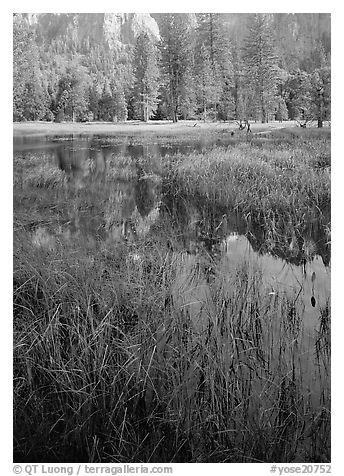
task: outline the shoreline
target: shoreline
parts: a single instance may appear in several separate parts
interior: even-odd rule
[[[191,133],[193,134],[203,132],[217,133],[229,131],[239,131],[237,123],[233,121],[229,122],[213,122],[205,123],[201,121],[180,121],[176,124],[169,121],[153,121],[146,123],[135,121],[131,121],[120,123],[92,122],[86,123],[76,123],[68,122],[62,123],[42,122],[37,121],[33,122],[13,122],[13,137],[37,135],[54,135],[77,134],[81,135],[96,134],[105,134],[110,135],[132,133],[136,134],[148,133],[165,135]],[[296,121],[286,121],[282,123],[273,121],[266,124],[256,123],[251,123],[251,128],[253,133],[273,130],[297,126]]]

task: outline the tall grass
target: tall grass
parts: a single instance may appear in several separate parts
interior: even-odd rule
[[[149,246],[137,251],[143,258],[139,263],[115,250],[111,254],[84,252],[68,248],[61,242],[55,250],[43,252],[21,238],[22,248],[16,255],[14,326],[15,332],[15,461],[160,461],[227,462],[329,460],[328,427],[319,433],[313,429],[319,419],[318,413],[328,410],[328,346],[316,346],[322,380],[319,395],[303,379],[314,370],[312,364],[305,366],[298,360],[299,353],[308,353],[311,360],[315,349],[307,348],[302,329],[302,306],[283,295],[270,296],[263,284],[259,270],[253,272],[244,264],[229,275],[218,274],[209,285],[209,292],[196,309],[182,301],[182,296],[172,290],[172,285],[180,270],[181,255]],[[196,262],[189,271],[189,276],[195,276]],[[318,331],[323,335],[323,320]]]
[[[180,187],[190,189],[190,192],[200,191],[211,200],[216,200],[234,208],[240,208],[245,213],[255,212],[262,214],[273,211],[276,215],[282,210],[293,211],[301,220],[306,210],[315,206],[321,209],[330,203],[330,177],[327,169],[320,171],[314,167],[319,157],[313,155],[312,151],[301,147],[292,149],[283,147],[277,148],[263,148],[244,143],[228,149],[213,149],[210,153],[190,155],[185,158],[179,157],[180,163],[176,171],[178,179],[183,181]]]
[[[171,159],[173,164],[166,165],[168,188],[173,184],[174,196],[182,196],[186,200],[192,197],[214,203],[223,208],[239,212],[256,236],[262,234],[263,247],[261,251],[274,253],[292,259],[297,254],[299,263],[301,259],[308,259],[309,250],[304,238],[311,235],[316,227],[320,242],[325,249],[329,241],[330,217],[330,156],[329,143],[321,137],[317,140],[294,139],[292,145],[278,138],[239,143],[226,149],[215,148],[206,154],[191,154],[186,157],[180,156]]]
[[[167,220],[153,227],[151,234],[126,243],[91,242],[81,234],[75,242],[61,233],[54,233],[51,247],[49,235],[28,232],[25,208],[32,218],[55,216],[56,222],[61,224],[55,201],[62,206],[67,197],[62,183],[56,188],[49,179],[42,188],[23,173],[23,181],[16,183],[17,202],[14,263],[14,458],[16,462],[56,461],[63,462],[322,462],[330,461],[330,367],[330,303],[320,308],[313,336],[304,327],[304,304],[298,295],[275,292],[264,282],[262,270],[246,261],[235,266],[225,266],[226,256],[216,258],[210,254],[189,254],[180,248],[178,233]],[[242,143],[229,150],[214,150],[208,154],[173,159],[166,166],[163,189],[169,183],[175,196],[199,195],[217,206],[239,209],[248,216],[262,216],[267,223],[287,209],[292,224],[303,224],[308,215],[302,215],[312,204],[321,211],[329,196],[328,172],[313,167],[314,156],[300,147],[288,152],[286,147],[273,151]],[[76,195],[89,204],[80,190]],[[210,276],[205,273],[211,266],[214,271]],[[44,196],[39,203],[39,190]]]

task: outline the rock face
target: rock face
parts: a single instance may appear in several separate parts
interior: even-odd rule
[[[58,38],[66,38],[71,37],[80,44],[100,43],[105,42],[111,49],[126,45],[134,44],[135,40],[140,33],[145,32],[158,41],[160,38],[158,25],[155,19],[148,13],[121,13],[89,14],[85,13],[75,14],[52,14],[32,13],[30,14],[22,14],[29,24],[36,27],[40,34],[48,41],[54,40]]]
[[[132,19],[132,30],[136,38],[140,33],[145,32],[151,35],[154,39],[158,40],[160,39],[159,28],[157,23],[154,18],[152,18],[150,14],[146,13],[139,14],[135,13]]]
[[[152,37],[157,40],[160,38],[158,25],[154,19],[147,13],[138,14],[138,13],[123,13],[119,14],[104,14],[104,33],[106,40],[111,48],[116,46],[120,43],[125,44],[133,44],[140,33],[144,32],[148,34]]]
[[[128,33],[124,34],[125,30],[129,30],[127,24],[129,19],[128,18],[129,15],[124,13],[116,14],[108,13],[104,15],[103,28],[104,37],[110,48],[116,47],[120,43],[130,43],[130,41],[124,41],[130,39],[122,37],[129,37]]]

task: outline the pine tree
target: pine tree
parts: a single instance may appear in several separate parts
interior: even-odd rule
[[[56,113],[59,120],[72,120],[73,122],[77,120],[85,120],[88,108],[88,96],[87,92],[89,88],[89,78],[86,69],[82,66],[76,60],[68,63],[65,71],[58,83],[58,90],[56,98]]]
[[[313,114],[317,121],[319,128],[323,127],[323,121],[330,118],[331,92],[331,70],[323,47],[320,43],[316,48],[315,55],[317,55],[317,67],[311,76],[311,90],[310,92]]]
[[[45,116],[48,109],[49,98],[42,84],[42,76],[39,64],[39,54],[37,46],[35,43],[35,35],[26,20],[20,15],[15,15],[13,26],[13,112],[14,120],[40,120]]]
[[[90,112],[90,114],[93,120],[98,120],[99,118],[100,108],[99,104],[100,98],[100,94],[97,85],[93,83],[88,92],[88,108]]]
[[[206,121],[207,117],[207,108],[213,106],[216,111],[216,105],[219,99],[221,91],[221,86],[217,80],[210,56],[207,48],[203,44],[200,49],[196,70],[197,97],[200,105],[203,111],[203,120]]]
[[[214,110],[217,115],[221,106],[221,115],[228,116],[232,108],[233,100],[231,92],[231,86],[233,82],[233,73],[231,53],[228,34],[227,34],[224,23],[224,15],[215,13],[203,13],[197,15],[198,26],[197,27],[196,56],[195,62],[196,64],[196,76],[199,76],[200,70],[202,76],[207,71],[207,75],[211,84],[209,92],[211,96],[210,100],[213,104]]]
[[[269,113],[274,112],[277,76],[276,67],[277,63],[277,59],[274,53],[269,15],[265,14],[254,14],[249,24],[249,32],[245,42],[244,61],[245,59],[245,79],[246,87],[252,90],[258,102],[260,110],[260,117],[262,122],[268,122]]]
[[[236,105],[234,99],[232,83],[231,81],[225,81],[219,101],[217,108],[218,115],[218,119],[226,121],[235,118]]]
[[[236,41],[232,41],[232,55],[233,73],[232,92],[234,107],[233,116],[237,121],[241,121],[247,116],[245,108],[244,91],[245,80],[244,75],[244,64],[242,56],[242,49],[238,40],[234,40]]]
[[[139,81],[136,76],[139,63],[135,57],[134,34],[128,32],[129,45],[119,40],[110,44],[104,37],[102,19],[91,14],[82,18],[77,14],[41,14],[35,23],[30,23],[26,14],[16,14],[14,18],[13,39],[13,111],[15,120],[30,120],[51,119],[55,115],[60,119],[75,120],[92,117],[101,120],[124,120],[127,114],[130,119],[139,117],[147,120],[155,110],[155,118],[176,120],[192,116],[196,110],[207,118],[213,110],[218,119],[234,118],[239,121],[248,118],[267,120],[269,115],[285,116],[285,101],[289,117],[303,120],[316,119],[320,127],[330,116],[330,48],[330,14],[228,14],[204,13],[200,14],[151,14],[158,23],[161,40],[159,58],[148,52],[151,41],[141,44],[142,50],[147,59],[146,83],[152,86],[150,91],[139,90]],[[159,64],[159,77],[154,74],[156,60]],[[67,71],[73,63],[76,76]],[[130,29],[130,22],[123,27]],[[105,94],[102,88],[107,83]]]
[[[331,73],[329,67],[318,68],[312,75],[311,78],[311,98],[313,117],[315,117],[319,128],[323,127],[323,121],[326,119],[330,119],[330,109],[331,87]]]
[[[281,122],[288,119],[288,111],[287,106],[284,99],[281,97],[280,96],[277,100],[276,119],[277,120],[280,122]]]
[[[47,114],[47,104],[48,100],[45,92],[39,83],[31,82],[31,81],[26,83],[21,97],[22,107],[22,115],[24,119],[34,121],[43,119]]]
[[[193,20],[191,14],[162,14],[160,25],[161,29],[161,41],[160,45],[162,70],[164,74],[166,95],[168,102],[170,112],[173,122],[177,122],[182,110],[188,107],[192,91],[193,47]]]
[[[158,61],[157,57],[158,51],[152,38],[146,33],[141,33],[138,37],[136,41],[134,60],[135,70],[135,81],[134,94],[139,111],[139,116],[141,120],[148,121],[152,113],[156,110],[159,84],[158,81],[159,76]]]
[[[99,107],[100,111],[99,113],[101,120],[108,121],[112,121],[114,117],[114,102],[112,92],[109,84],[108,81],[105,81],[102,92],[101,97],[99,101]]]
[[[308,120],[312,119],[312,104],[310,90],[311,92],[311,78],[309,74],[304,71],[299,70],[289,76],[285,86],[286,92],[286,103],[290,119],[304,120]]]
[[[113,107],[114,115],[113,119],[115,122],[120,121],[126,121],[127,119],[128,113],[126,100],[124,91],[123,86],[119,85],[113,90],[112,94],[113,98]]]

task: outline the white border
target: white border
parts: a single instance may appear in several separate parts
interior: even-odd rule
[[[344,75],[342,70],[344,41],[342,31],[344,27],[343,9],[340,1],[315,1],[311,2],[289,1],[284,3],[246,1],[229,3],[221,1],[203,2],[188,2],[178,0],[173,2],[150,1],[143,3],[128,1],[122,4],[100,1],[93,3],[60,1],[49,5],[41,1],[15,1],[8,5],[2,5],[0,18],[1,72],[1,87],[0,91],[2,144],[1,158],[4,165],[1,175],[1,217],[3,218],[1,256],[1,314],[2,323],[0,348],[1,354],[1,416],[0,467],[7,466],[3,474],[12,474],[12,308],[12,184],[12,13],[17,12],[95,12],[168,12],[231,12],[235,13],[260,12],[323,12],[332,14],[332,190],[332,228],[333,232],[332,263],[332,338],[333,345],[332,372],[333,414],[332,421],[332,474],[337,475],[344,473],[339,469],[342,458],[342,394],[340,385],[343,373],[341,344],[344,334],[343,324],[344,316],[343,304],[341,296],[344,292],[341,281],[344,270],[342,242],[343,232],[342,224],[343,216],[343,176],[344,147],[340,137],[344,109],[343,100]],[[175,474],[215,472],[226,474],[268,474],[271,465],[247,464],[214,465],[210,464],[186,465],[173,465]]]

